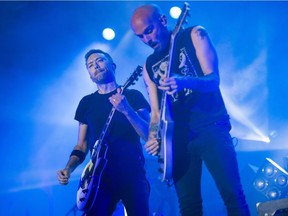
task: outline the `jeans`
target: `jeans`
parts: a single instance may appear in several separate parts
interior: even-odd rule
[[[88,212],[84,215],[91,216],[108,216],[112,215],[116,208],[118,202],[121,200],[125,207],[126,211],[128,215],[149,216],[149,202],[150,186],[148,181],[145,176],[141,174],[139,175],[131,174],[126,176],[123,172],[123,176],[115,176],[111,178],[111,176],[107,178],[104,176],[101,182],[99,192],[91,211]]]
[[[201,194],[201,185],[202,163],[203,161],[213,178],[224,202],[229,216],[249,216],[250,214],[240,180],[238,165],[236,154],[231,137],[229,132],[231,128],[229,122],[227,124],[219,123],[220,124],[215,123],[202,128],[196,132],[187,131],[190,129],[179,127],[175,127],[174,144],[175,151],[174,166],[174,171],[173,176],[179,203],[180,211],[183,216],[199,216],[203,215],[202,199]],[[183,132],[188,135],[183,137]]]

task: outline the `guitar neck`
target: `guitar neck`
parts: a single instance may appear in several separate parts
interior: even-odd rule
[[[102,131],[98,140],[98,143],[102,143],[106,135],[110,125],[112,119],[116,110],[114,107],[113,107],[110,113],[109,114],[108,118],[106,122]]]
[[[101,145],[104,140],[106,136],[109,132],[109,130],[111,123],[113,117],[116,110],[115,106],[114,108],[113,106],[112,109],[110,112],[103,129],[102,130],[101,134],[100,134],[99,138],[94,145],[94,149],[98,146],[96,145]],[[138,79],[139,75],[140,77],[143,70],[142,66],[137,66],[137,67],[132,74],[121,88],[120,94],[124,94],[123,93],[129,86],[134,84],[134,81]]]
[[[113,106],[112,109],[105,124],[103,129],[101,133],[99,138],[98,143],[102,143],[105,138],[105,137],[108,132],[109,127],[111,123],[113,117],[116,110],[115,106],[114,108]],[[122,94],[126,89],[129,85],[129,83],[125,83],[121,88],[121,90],[120,94]]]
[[[167,69],[166,76],[168,79],[171,75],[172,73],[172,68],[174,56],[174,51],[175,41],[175,37],[172,33],[171,37],[169,51],[168,67]]]
[[[166,75],[167,78],[171,76],[172,72],[172,68],[174,56],[175,37],[175,36],[172,32],[171,37],[169,49],[169,54],[168,65]],[[161,106],[160,111],[161,109],[160,116],[162,119],[162,121],[164,117],[165,118],[166,109],[168,100],[169,100],[168,95],[166,91],[163,91],[162,96],[161,102]]]
[[[174,29],[171,35],[169,50],[168,68],[167,69],[166,76],[167,78],[171,76],[172,72],[173,65],[174,59],[174,49],[178,33],[179,33],[182,28],[182,26],[186,21],[186,16],[188,15],[189,7],[189,3],[185,2],[180,16]],[[171,102],[166,91],[163,91],[162,95],[160,111],[160,119],[158,125],[159,130],[158,128],[157,138],[159,139],[161,127],[161,121],[170,121],[172,120],[170,106],[171,108]]]

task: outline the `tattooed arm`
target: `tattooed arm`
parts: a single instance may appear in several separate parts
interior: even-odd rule
[[[218,73],[218,58],[214,47],[209,37],[207,32],[204,28],[200,26],[195,26],[191,32],[191,38],[195,48],[197,57],[199,61],[204,74],[205,76],[214,72]]]
[[[152,81],[151,80],[146,69],[146,67],[144,64],[143,71],[143,76],[147,90],[147,91],[149,98],[151,109],[151,114],[149,126],[149,130],[148,139],[144,147],[146,148],[147,153],[153,155],[157,155],[157,154],[159,150],[159,143],[156,138],[157,133],[158,131],[160,116],[160,112],[158,102],[157,88],[156,84]]]

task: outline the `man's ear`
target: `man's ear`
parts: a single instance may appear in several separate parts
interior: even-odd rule
[[[116,64],[114,63],[112,63],[112,65],[114,69],[115,71],[116,69]]]
[[[167,27],[167,22],[168,24],[167,17],[165,15],[161,15],[159,19],[161,23],[164,27]]]

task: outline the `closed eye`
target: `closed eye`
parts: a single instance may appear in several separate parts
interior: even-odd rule
[[[144,34],[140,34],[136,35],[140,38],[143,38],[145,36],[143,35],[148,35],[152,33],[154,29],[154,27],[155,26],[151,25],[147,27],[143,33]]]
[[[93,63],[89,63],[88,66],[88,68],[91,68],[95,65]]]

